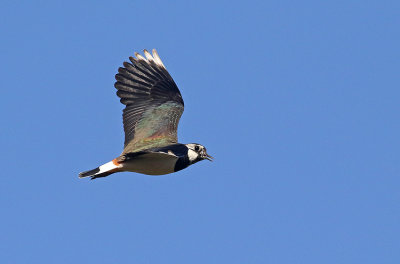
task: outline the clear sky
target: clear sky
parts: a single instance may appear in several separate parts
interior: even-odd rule
[[[175,263],[305,263],[309,264],[366,263],[400,263],[400,167],[399,163],[400,65],[400,1],[279,1],[3,1],[0,10],[0,101],[0,166],[0,263]],[[129,173],[122,173],[94,181],[77,178],[78,172],[91,169],[118,156],[123,148],[122,109],[113,86],[118,67],[137,51],[155,48],[180,89],[185,101],[185,110],[179,126],[179,142],[184,143],[201,142],[215,158],[214,163],[203,161],[175,174],[158,177]]]

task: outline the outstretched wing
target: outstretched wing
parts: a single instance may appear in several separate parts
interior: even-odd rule
[[[184,109],[184,103],[179,90],[174,81],[163,64],[155,49],[153,49],[152,55],[146,50],[144,50],[145,57],[135,52],[136,58],[130,57],[131,63],[126,62],[122,63],[124,67],[120,67],[115,77],[117,81],[115,87],[120,100],[126,107],[123,111],[123,119],[125,135],[124,149],[123,153],[136,152],[145,149],[164,146],[170,144],[177,143],[177,129],[179,121]]]

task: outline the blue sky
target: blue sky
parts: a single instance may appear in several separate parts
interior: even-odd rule
[[[120,1],[5,1],[1,7],[0,99],[1,163],[0,192],[0,263],[7,263],[338,263],[400,263],[399,125],[400,5],[398,1]],[[215,158],[215,162],[203,161],[180,172],[160,177],[123,173],[93,181],[77,179],[78,172],[95,167],[119,155],[123,147],[122,109],[113,87],[116,69],[135,52],[155,47],[180,89],[185,101],[185,111],[180,122],[179,139],[182,143],[201,142]]]

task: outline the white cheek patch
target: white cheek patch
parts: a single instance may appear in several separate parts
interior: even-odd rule
[[[188,150],[188,155],[189,159],[191,162],[197,159],[199,155],[198,153],[191,149]]]

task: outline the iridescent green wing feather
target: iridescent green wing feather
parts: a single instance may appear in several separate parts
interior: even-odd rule
[[[163,64],[155,49],[152,56],[147,50],[143,50],[146,58],[135,52],[136,58],[130,57],[131,63],[124,62],[124,67],[119,68],[119,72],[116,76],[116,81],[115,86],[120,100],[126,107],[123,111],[123,119],[125,135],[124,149],[123,153],[135,152],[150,148],[166,146],[170,144],[177,143],[177,130],[179,121],[184,109],[184,103],[179,90],[175,83]]]

